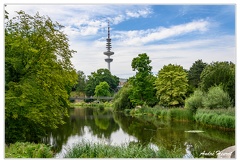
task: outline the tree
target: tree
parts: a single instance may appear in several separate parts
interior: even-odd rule
[[[111,95],[109,89],[110,87],[107,82],[103,81],[105,82],[100,82],[100,84],[96,86],[95,91],[94,92],[96,97],[110,96]]]
[[[196,89],[198,90],[195,90],[193,94],[185,100],[185,108],[189,109],[193,112],[196,113],[196,112],[198,108],[202,108],[203,106],[203,100],[204,94],[200,89]]]
[[[188,85],[187,74],[184,70],[182,66],[178,65],[169,64],[169,65],[163,67],[158,73],[157,80],[156,78],[155,84],[157,92],[156,94],[159,100],[160,100],[160,104],[164,106],[175,106],[184,105],[185,95],[186,94]]]
[[[58,125],[64,124],[63,118],[68,115],[67,109],[69,106],[69,97],[71,90],[77,79],[76,71],[73,68],[70,59],[75,51],[69,49],[69,46],[67,37],[61,30],[62,26],[57,23],[53,23],[49,17],[41,16],[37,13],[35,16],[31,16],[22,11],[19,11],[17,16],[10,20],[7,19],[5,23],[5,142],[10,143],[18,141],[32,141],[36,142],[40,140],[41,136],[45,135],[47,129],[57,128]]]
[[[207,65],[207,63],[205,63],[201,60],[197,60],[196,62],[195,60],[195,64],[194,62],[192,66],[191,66],[189,71],[188,72],[188,79],[189,85],[194,86],[196,88],[197,88],[200,82],[200,77],[203,70]]]
[[[114,104],[113,106],[116,111],[121,111],[125,109],[128,109],[133,108],[133,104],[131,103],[130,98],[129,98],[132,93],[132,90],[133,86],[129,83],[131,82],[127,82],[114,96]]]
[[[95,93],[94,93],[96,86],[100,84],[100,82],[107,82],[110,87],[110,93],[112,93],[113,94],[116,90],[119,83],[119,78],[116,76],[111,74],[111,72],[107,69],[98,69],[97,72],[92,72],[91,75],[88,76],[88,78],[85,90],[87,96],[94,96]]]
[[[73,90],[77,91],[79,93],[85,93],[86,81],[86,77],[83,71],[77,71],[78,78],[77,83],[74,87]]]
[[[154,83],[156,78],[152,75],[152,71],[151,73],[152,68],[150,65],[151,61],[145,52],[144,54],[139,54],[138,57],[134,58],[131,65],[132,65],[133,71],[137,71],[135,76],[130,79],[129,81],[132,86],[133,86],[131,96],[130,94],[130,99],[133,104],[136,105],[141,105],[145,104],[150,106],[154,106],[157,102],[157,99],[155,95],[156,91],[154,87]]]
[[[201,80],[200,85],[202,90],[206,92],[207,92],[210,87],[218,85],[222,85],[223,86],[223,90],[227,92],[233,101],[233,105],[235,102],[235,64],[231,62],[212,62],[211,64],[207,65],[203,71],[202,72],[200,78]]]
[[[203,101],[203,103],[204,107],[212,109],[223,108],[228,109],[226,108],[231,107],[231,100],[227,92],[224,91],[221,85],[217,86],[214,86],[210,88],[209,89],[209,90],[206,96],[204,96]]]

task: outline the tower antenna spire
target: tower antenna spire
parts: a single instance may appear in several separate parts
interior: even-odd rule
[[[110,39],[110,25],[108,20],[108,39]]]
[[[110,56],[114,54],[115,53],[111,51],[112,46],[111,45],[110,30],[110,24],[108,20],[108,36],[106,40],[106,45],[107,51],[103,53],[105,54],[103,55],[107,55],[109,57],[107,58],[105,60],[108,64],[108,69],[110,72],[110,64],[113,60],[114,59],[110,58]]]

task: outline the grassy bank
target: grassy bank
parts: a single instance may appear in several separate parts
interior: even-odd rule
[[[198,109],[195,115],[194,116],[194,120],[199,123],[207,125],[214,127],[219,127],[225,129],[235,129],[235,112],[234,108],[229,108],[231,109],[218,109],[214,110],[202,109]]]
[[[129,114],[133,116],[137,116],[144,115],[152,116],[163,119],[168,120],[186,121],[192,121],[193,119],[193,114],[190,110],[181,108],[163,108],[159,106],[153,107],[153,108],[143,106],[145,107],[134,109],[129,110]]]
[[[66,153],[65,158],[182,158],[184,154],[180,149],[175,151],[169,151],[163,148],[161,148],[157,151],[153,149],[149,146],[143,146],[137,143],[133,142],[128,145],[124,145],[116,146],[109,145],[97,143],[93,143],[82,141],[81,143],[77,144],[72,148],[68,150],[67,155]]]
[[[141,108],[125,110],[125,113],[129,114],[136,117],[143,115],[153,116],[154,117],[167,120],[180,121],[195,121],[195,122],[214,127],[220,127],[218,128],[228,129],[232,130],[235,129],[235,110],[234,108],[224,109],[198,109],[196,113],[193,113],[191,110],[183,108],[163,108],[159,106],[153,107],[154,108],[146,107],[145,106]]]

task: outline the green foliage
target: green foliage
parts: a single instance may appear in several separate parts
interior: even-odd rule
[[[230,115],[223,112],[220,115],[216,110],[200,109],[198,110],[197,111],[195,117],[195,121],[199,123],[200,123],[213,126],[218,126],[222,128],[233,129],[235,128],[235,116]]]
[[[201,74],[201,81],[200,85],[202,90],[206,92],[207,92],[210,87],[221,84],[223,86],[223,90],[227,92],[233,101],[233,105],[235,105],[235,64],[231,62],[212,62],[211,64],[207,65]]]
[[[53,156],[53,152],[51,151],[51,147],[48,146],[44,144],[36,144],[27,142],[23,143],[21,142],[17,142],[13,144],[10,144],[9,148],[8,146],[5,146],[5,158],[52,158]]]
[[[211,109],[213,110],[207,109],[200,109],[196,110],[196,113],[193,113],[190,109],[176,108],[164,108],[160,106],[155,106],[154,108],[144,107],[136,109],[132,109],[128,111],[130,115],[135,117],[139,117],[143,120],[142,116],[145,116],[144,119],[148,119],[145,117],[154,117],[162,119],[169,121],[195,121],[202,124],[207,125],[214,127],[216,127],[228,129],[235,129],[235,110],[234,108],[224,109]]]
[[[97,72],[92,72],[90,76],[89,74],[86,84],[86,86],[85,91],[87,96],[94,96],[95,93],[94,93],[96,86],[100,84],[100,82],[107,82],[110,87],[110,93],[114,93],[117,89],[117,87],[119,83],[119,78],[116,76],[111,74],[111,72],[107,69],[98,69]]]
[[[228,94],[228,93],[223,90],[222,86],[213,86],[215,87],[211,87],[208,92],[206,96],[204,96],[203,101],[203,106],[207,108],[213,109],[214,108],[226,108],[231,107],[231,99]]]
[[[11,143],[19,140],[24,141],[38,141],[40,136],[45,134],[45,128],[55,128],[59,125],[64,123],[63,117],[68,115],[67,110],[69,103],[68,99],[73,85],[75,84],[77,77],[76,73],[72,66],[70,59],[75,51],[69,49],[69,46],[67,37],[61,30],[62,26],[57,23],[53,23],[49,17],[40,16],[37,12],[36,16],[31,16],[20,11],[17,16],[12,19],[5,22],[5,131],[5,138],[6,143]]]
[[[73,91],[77,90],[75,91],[78,92],[80,94],[81,93],[85,93],[86,81],[86,76],[85,76],[83,71],[77,71],[78,78],[77,83],[73,88]]]
[[[203,106],[203,101],[204,93],[200,90],[195,90],[193,94],[188,98],[185,101],[185,108],[189,109],[194,112],[197,112],[195,111],[199,108],[202,108]]]
[[[139,54],[138,57],[134,58],[131,65],[132,65],[133,71],[137,71],[135,76],[130,79],[129,81],[132,86],[132,91],[129,97],[131,101],[135,106],[138,105],[143,105],[143,104],[147,105],[152,106],[156,105],[157,101],[157,99],[155,95],[156,91],[154,87],[154,83],[156,79],[152,74],[151,69],[152,71],[152,67],[150,65],[151,61],[145,52],[144,54]]]
[[[193,114],[189,109],[177,108],[171,108],[173,109],[169,109],[168,116],[170,120],[186,121],[192,121],[193,119]]]
[[[181,150],[179,150],[169,151],[162,147],[157,151],[156,151],[149,146],[151,145],[144,146],[138,143],[133,142],[128,144],[123,144],[118,146],[114,146],[103,144],[97,143],[93,143],[82,141],[74,146],[73,148],[69,149],[66,155],[65,154],[65,158],[181,158],[183,154]]]
[[[104,110],[104,104],[102,103],[101,102],[98,106],[99,111],[100,110]]]
[[[137,109],[132,109],[130,112],[131,115],[134,116],[138,116],[147,115],[152,116],[163,119],[167,120],[188,121],[192,121],[193,119],[193,114],[189,109],[177,108],[173,108],[169,109],[158,107],[160,106],[156,106],[153,108],[148,107],[144,107]]]
[[[195,64],[194,62],[192,66],[191,66],[189,71],[188,72],[188,79],[189,85],[191,85],[195,87],[196,88],[197,88],[200,82],[200,77],[203,70],[207,65],[207,63],[204,63],[201,59],[196,61],[195,60]]]
[[[207,113],[211,114],[224,115],[231,116],[235,117],[235,108],[231,108],[225,109],[227,108],[221,109],[213,109],[209,110],[211,109],[201,108],[203,109],[199,109],[198,112],[199,113]]]
[[[131,102],[129,98],[130,95],[132,90],[132,86],[128,83],[127,83],[116,93],[118,94],[115,94],[114,98],[113,102],[114,100],[114,106],[113,104],[114,110],[119,111],[123,111],[121,110],[133,108],[133,104]]]
[[[188,87],[187,74],[184,70],[182,66],[170,64],[166,66],[165,66],[158,72],[158,76],[155,82],[156,90],[157,90],[156,94],[160,101],[160,104],[164,106],[179,106],[184,104],[185,96]]]
[[[139,54],[138,57],[134,58],[133,58],[131,66],[132,66],[134,72],[135,71],[139,72],[144,73],[140,75],[144,75],[147,76],[151,73],[152,67],[153,66],[150,66],[151,61],[147,55],[146,53],[142,53],[144,54]]]
[[[95,87],[95,91],[94,92],[96,97],[99,97],[110,96],[110,93],[109,88],[110,88],[107,82],[100,82],[100,84]]]

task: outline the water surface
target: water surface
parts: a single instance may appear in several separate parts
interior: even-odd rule
[[[95,108],[76,108],[69,111],[70,116],[65,119],[66,124],[53,131],[50,131],[48,137],[43,138],[43,142],[52,145],[56,153],[56,158],[62,158],[68,149],[72,147],[75,144],[83,140],[93,142],[97,142],[114,145],[126,144],[130,142],[138,142],[145,145],[150,143],[154,149],[163,146],[169,150],[173,150],[180,147],[184,152],[186,147],[184,145],[186,142],[194,145],[194,147],[204,155],[208,153],[217,153],[218,151],[235,144],[235,131],[227,131],[211,128],[198,124],[186,122],[170,122],[159,119],[153,123],[153,122],[148,121],[149,117],[136,118],[129,116],[125,116],[124,114],[117,112],[112,113],[110,110],[99,110]],[[200,157],[198,152],[198,157]]]

